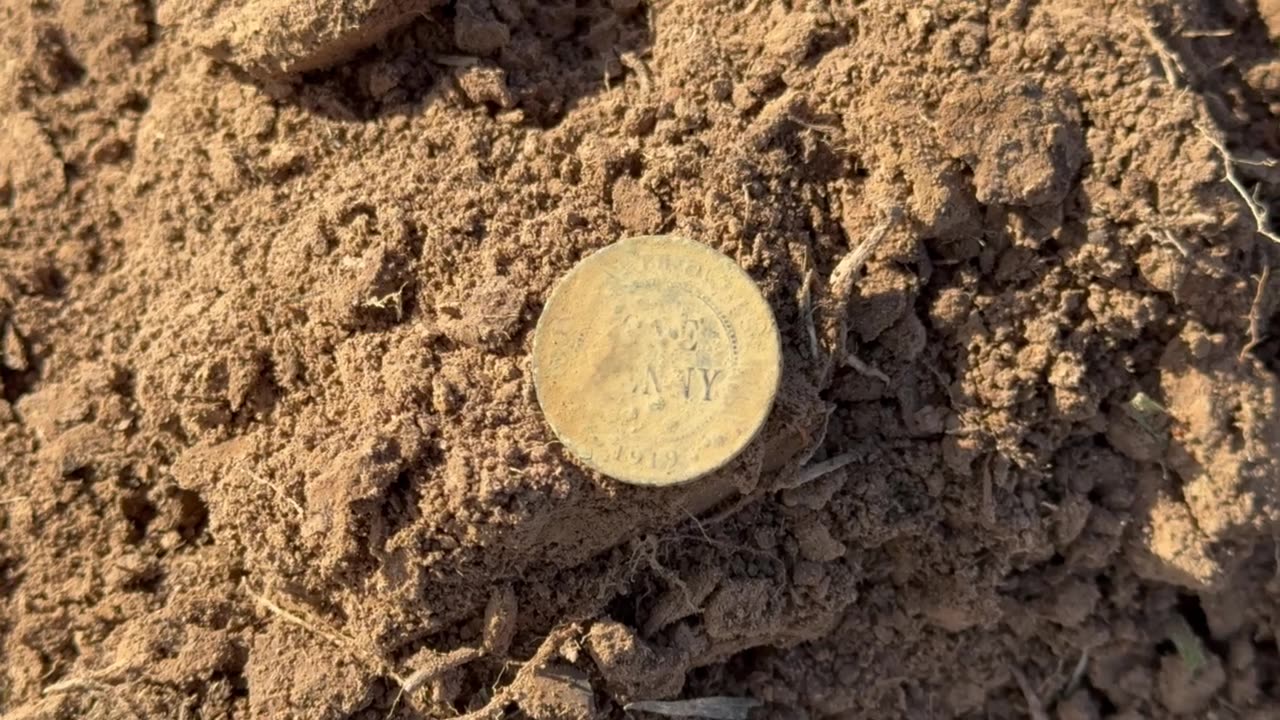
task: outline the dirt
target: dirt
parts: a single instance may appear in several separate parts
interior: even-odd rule
[[[648,0],[41,1],[0,6],[0,714],[15,718],[281,718],[622,717],[627,702],[728,696],[760,717],[1267,718],[1280,715],[1280,416],[1280,249],[1254,216],[1280,200],[1280,8],[1272,0],[815,2]],[[691,236],[733,257],[765,292],[785,346],[782,390],[759,443],[710,478],[667,489],[628,487],[585,470],[556,443],[537,406],[527,365],[534,324],[552,285],[583,256],[626,235],[664,232]],[[842,260],[873,249],[854,278],[838,275]]]

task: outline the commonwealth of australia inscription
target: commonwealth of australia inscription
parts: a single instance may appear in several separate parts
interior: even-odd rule
[[[677,236],[647,236],[623,240],[586,257],[559,282],[543,310],[535,334],[532,366],[538,399],[547,420],[565,446],[584,463],[611,477],[636,484],[665,485],[688,481],[723,466],[744,449],[761,428],[776,395],[781,369],[780,341],[773,314],[755,283],[730,259],[702,244]]]

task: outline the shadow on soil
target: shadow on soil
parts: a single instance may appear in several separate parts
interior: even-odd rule
[[[462,102],[484,106],[493,114],[509,112],[512,121],[552,126],[581,98],[595,93],[619,79],[651,43],[651,32],[644,12],[619,13],[608,1],[552,0],[507,3],[505,42],[483,57],[459,46],[458,3],[446,4],[391,32],[344,64],[306,73],[288,82],[262,87],[276,98],[322,116],[341,121],[358,122],[389,115],[417,115],[440,97],[460,96]]]

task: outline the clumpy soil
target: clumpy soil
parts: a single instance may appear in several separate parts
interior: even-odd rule
[[[757,718],[1272,718],[1280,716],[1280,416],[1280,244],[1258,220],[1280,195],[1280,4],[1270,0],[871,0],[860,2],[742,0],[8,0],[0,4],[0,712],[7,718],[620,718],[629,702],[730,696]],[[728,469],[677,489],[627,487],[586,471],[557,444],[536,407],[528,363],[533,325],[553,283],[583,256],[625,235],[679,232],[725,252],[757,280],[779,319],[786,361],[782,390],[763,435]],[[852,251],[872,254],[851,279],[835,272]]]

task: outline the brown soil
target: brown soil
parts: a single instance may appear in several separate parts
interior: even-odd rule
[[[1270,0],[1037,1],[379,0],[15,0],[0,4],[0,712],[11,718],[280,718],[621,717],[626,702],[721,695],[759,700],[758,717],[1269,718],[1280,716],[1280,417],[1280,253],[1226,177],[1221,144],[1241,185],[1275,207],[1280,141],[1280,5]],[[677,231],[723,250],[760,282],[782,328],[786,369],[780,399],[761,439],[725,471],[686,486],[660,490],[624,486],[585,471],[555,443],[536,406],[527,367],[532,328],[550,286],[582,256],[625,235]],[[847,299],[832,274],[843,257],[888,228]]]

